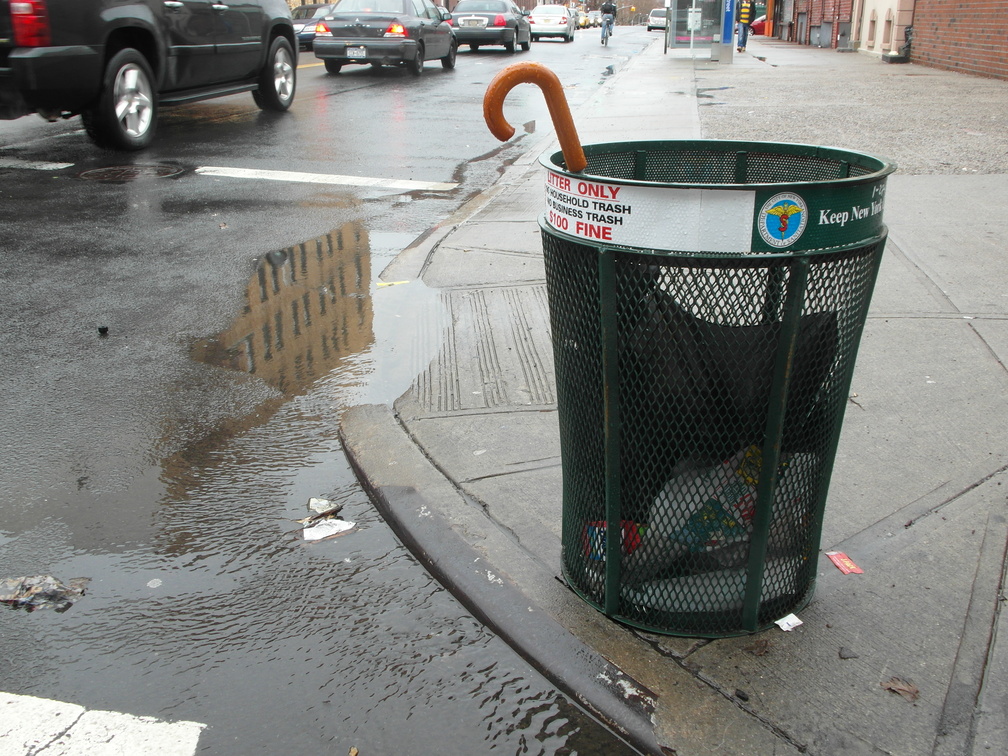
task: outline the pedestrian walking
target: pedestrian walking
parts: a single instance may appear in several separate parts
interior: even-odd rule
[[[737,27],[738,41],[737,52],[745,52],[748,35],[750,30],[750,26],[754,19],[754,13],[755,9],[753,0],[741,0],[738,7],[738,23]]]

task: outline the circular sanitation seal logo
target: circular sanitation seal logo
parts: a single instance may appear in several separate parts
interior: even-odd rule
[[[808,211],[805,201],[794,193],[780,193],[767,200],[760,210],[758,222],[759,233],[764,241],[773,247],[782,248],[793,244],[802,234],[807,224]]]

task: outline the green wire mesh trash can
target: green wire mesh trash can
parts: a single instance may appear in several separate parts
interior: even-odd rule
[[[563,476],[562,559],[566,580],[584,600],[620,622],[658,633],[718,638],[755,632],[807,604],[813,592],[825,502],[856,354],[886,238],[882,217],[886,178],[896,167],[877,157],[843,150],[795,144],[696,140],[586,145],[587,168],[581,174],[565,170],[562,153],[544,156],[546,208],[540,219],[555,362]]]

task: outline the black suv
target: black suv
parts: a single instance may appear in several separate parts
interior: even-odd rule
[[[250,91],[259,108],[285,112],[294,100],[298,46],[286,0],[0,0],[0,118],[9,120],[34,112],[51,121],[80,114],[89,136],[100,146],[133,151],[149,146],[155,132],[159,107]]]

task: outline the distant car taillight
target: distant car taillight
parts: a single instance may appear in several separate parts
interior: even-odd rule
[[[407,35],[404,27],[401,23],[395,22],[391,22],[384,34],[384,37],[406,37]]]
[[[42,47],[51,45],[51,36],[48,15],[45,0],[15,0],[10,5],[14,44],[20,47]]]
[[[497,26],[498,27],[507,25],[505,17],[501,14],[497,14],[494,20],[493,26]]]

